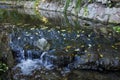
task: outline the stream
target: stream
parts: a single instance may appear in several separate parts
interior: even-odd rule
[[[53,12],[41,10],[24,9],[18,8],[10,8],[6,5],[2,5],[0,8],[0,60],[8,65],[9,69],[4,73],[0,76],[3,80],[115,80],[120,80],[120,29],[120,25],[102,23],[98,21],[95,21],[79,18],[70,14],[66,15],[62,13],[57,12]]]

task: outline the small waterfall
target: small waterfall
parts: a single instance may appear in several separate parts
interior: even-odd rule
[[[36,45],[32,45],[31,49],[28,50],[28,49],[21,48],[21,46],[13,44],[14,41],[11,41],[11,48],[14,49],[14,53],[12,53],[16,55],[14,56],[18,58],[20,63],[17,64],[15,68],[20,68],[22,73],[23,74],[27,75],[32,73],[32,71],[41,68],[39,67],[44,67],[48,69],[52,69],[53,65],[53,63],[52,65],[48,56],[50,45],[46,39],[44,38],[42,38],[37,40],[33,43]],[[20,41],[20,40],[21,39],[17,40]],[[29,44],[28,47],[30,46]],[[37,47],[38,49],[35,48]]]
[[[38,60],[34,60],[28,59],[26,60],[22,60],[22,62],[16,65],[15,68],[12,69],[16,70],[18,68],[22,69],[21,70],[21,74],[28,75],[32,74],[32,70],[33,71],[39,67],[40,67],[38,64],[39,61]]]
[[[49,58],[48,57],[48,52],[43,52],[40,57],[41,58],[36,59],[32,59],[32,54],[29,50],[27,53],[27,55],[26,59],[21,59],[21,62],[17,64],[15,68],[13,69],[20,68],[22,73],[20,74],[28,75],[32,74],[32,71],[36,70],[42,67],[46,67],[45,68],[50,70],[53,69],[54,65],[52,64],[51,63]]]
[[[48,55],[48,52],[43,52],[40,57],[41,63],[42,64],[48,69],[52,69],[53,65],[54,64],[51,64],[50,60],[47,55]]]
[[[27,52],[27,57],[28,59],[32,59],[32,53],[29,49]]]
[[[43,52],[40,57],[40,58],[43,62],[43,57],[44,59],[45,54],[47,54],[47,52]]]

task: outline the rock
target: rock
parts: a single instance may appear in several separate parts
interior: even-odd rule
[[[30,9],[34,8],[34,6],[35,2],[30,1],[26,1],[23,6],[25,7],[23,8],[30,8]]]
[[[93,71],[77,70],[73,70],[70,74],[67,75],[68,80],[114,80],[115,77],[117,79],[115,80],[120,80],[120,76],[119,72],[103,72],[105,73]],[[116,76],[116,74],[117,74],[117,75]]]
[[[68,65],[69,64],[73,62],[74,62],[75,58],[75,53],[74,52],[72,53],[68,53],[64,51],[55,51],[55,52],[51,54],[49,52],[47,56],[47,57],[51,59],[49,61],[56,66],[61,68],[62,67],[67,67]]]
[[[120,1],[118,0],[110,0],[113,2],[109,3],[111,2],[108,0],[96,0],[96,2],[100,2],[103,4],[93,2],[86,5],[86,4],[82,6],[81,5],[80,12],[79,10],[77,14],[76,11],[75,6],[76,2],[75,4],[76,1],[71,1],[71,3],[70,3],[68,8],[67,9],[68,12],[74,14],[74,15],[78,15],[80,17],[87,18],[91,19],[96,20],[107,23],[116,23],[116,24],[120,23],[119,16],[115,16],[120,14],[118,13],[120,8],[118,7],[119,8],[115,8],[116,3]],[[51,2],[49,3],[45,2],[41,2],[39,6],[40,9],[42,9],[54,11],[58,11],[63,12],[64,8],[63,4],[64,5],[65,5],[64,3],[60,4],[56,2]],[[108,6],[102,5],[104,4],[110,4],[112,5],[111,8]],[[49,7],[45,7],[45,6],[47,3]],[[115,5],[113,4],[112,3],[115,2]],[[62,7],[59,7],[60,6]]]
[[[44,38],[40,38],[42,39],[38,39],[38,40],[34,42],[34,45],[41,49],[42,51],[49,50],[50,49],[50,45],[46,39]]]

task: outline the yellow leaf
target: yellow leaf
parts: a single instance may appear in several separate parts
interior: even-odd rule
[[[45,23],[49,22],[48,21],[48,19],[44,17],[43,16],[41,20]]]
[[[60,31],[65,32],[67,30],[62,30]]]
[[[73,46],[68,46],[65,48],[69,49]]]
[[[100,55],[101,59],[103,56],[101,53]]]

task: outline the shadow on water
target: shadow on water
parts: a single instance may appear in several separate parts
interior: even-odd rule
[[[11,78],[15,80],[23,80],[21,79],[28,80],[114,80],[115,77],[117,79],[115,80],[120,80],[120,72],[119,74],[120,66],[120,37],[119,25],[111,25],[113,24],[107,25],[103,24],[89,21],[81,19],[71,15],[65,16],[64,14],[55,12],[40,11],[36,11],[27,9],[15,9],[17,10],[11,9],[1,9],[0,12],[0,45],[1,49],[0,50],[1,53],[0,58],[2,61],[6,60],[5,62],[7,63],[11,70],[7,72],[8,78],[9,79]],[[110,71],[115,71],[113,72]]]

